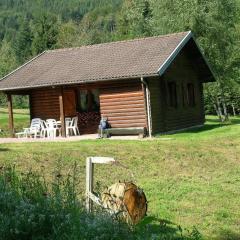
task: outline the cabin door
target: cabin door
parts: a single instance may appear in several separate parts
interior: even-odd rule
[[[100,120],[100,111],[99,94],[99,90],[97,89],[79,89],[77,94],[78,98],[78,104],[77,108],[79,123],[79,127],[80,133],[84,134],[91,133],[97,133]]]
[[[73,117],[77,115],[76,108],[76,93],[74,89],[67,89],[65,90],[64,91],[64,105],[65,117]]]

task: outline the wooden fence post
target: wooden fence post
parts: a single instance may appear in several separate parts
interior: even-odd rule
[[[88,157],[86,160],[86,210],[91,213],[93,205],[93,201],[98,204],[99,204],[99,200],[93,193],[93,186],[94,176],[93,178],[94,170],[94,165],[95,163],[106,164],[112,163],[115,161],[114,158],[106,157]]]
[[[90,198],[89,193],[92,193],[93,189],[93,165],[91,157],[88,157],[86,160],[86,208],[88,212],[91,212],[92,210],[92,200]]]

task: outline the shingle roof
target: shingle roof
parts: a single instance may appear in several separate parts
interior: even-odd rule
[[[181,43],[192,32],[181,32],[167,35],[131,40],[92,45],[75,48],[52,50],[46,51],[41,54],[6,76],[0,82],[0,90],[7,90],[33,88],[43,86],[47,86],[64,85],[76,83],[88,82],[127,78],[146,76],[154,76],[158,74],[161,67],[169,61],[173,53]]]

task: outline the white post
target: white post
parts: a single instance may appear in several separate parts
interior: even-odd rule
[[[92,193],[93,189],[93,167],[92,158],[90,157],[89,156],[86,160],[86,208],[88,212],[91,212],[92,210],[92,200],[90,198],[89,193]]]
[[[145,85],[145,89],[146,103],[147,116],[148,128],[149,136],[151,139],[152,135],[152,123],[151,108],[151,103],[150,99],[151,99],[150,95],[150,91],[148,85],[148,83],[143,79],[145,78],[141,77],[141,82]]]
[[[114,158],[106,157],[88,157],[86,160],[86,210],[89,212],[93,211],[92,210],[93,199],[98,205],[99,203],[99,199],[94,195],[93,194],[93,182],[94,164],[97,163],[103,164],[107,164],[111,163],[115,161]]]
[[[151,109],[150,96],[150,92],[147,84],[146,86],[146,91],[147,109],[148,115],[149,131],[149,137],[152,138],[152,128],[151,113]]]

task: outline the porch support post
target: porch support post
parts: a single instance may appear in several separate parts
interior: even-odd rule
[[[8,120],[9,125],[9,129],[11,137],[14,137],[15,136],[14,127],[13,115],[12,100],[12,95],[8,93],[7,94],[7,98],[8,108],[9,122]]]
[[[61,133],[62,137],[66,137],[66,133],[65,118],[64,105],[63,90],[63,89],[62,86],[59,92],[59,100],[60,112],[61,128]]]
[[[141,77],[141,81],[142,83],[145,87],[145,99],[146,103],[147,117],[148,128],[148,132],[150,139],[152,136],[152,123],[151,110],[150,93],[149,89],[148,84],[144,79],[145,78]]]

